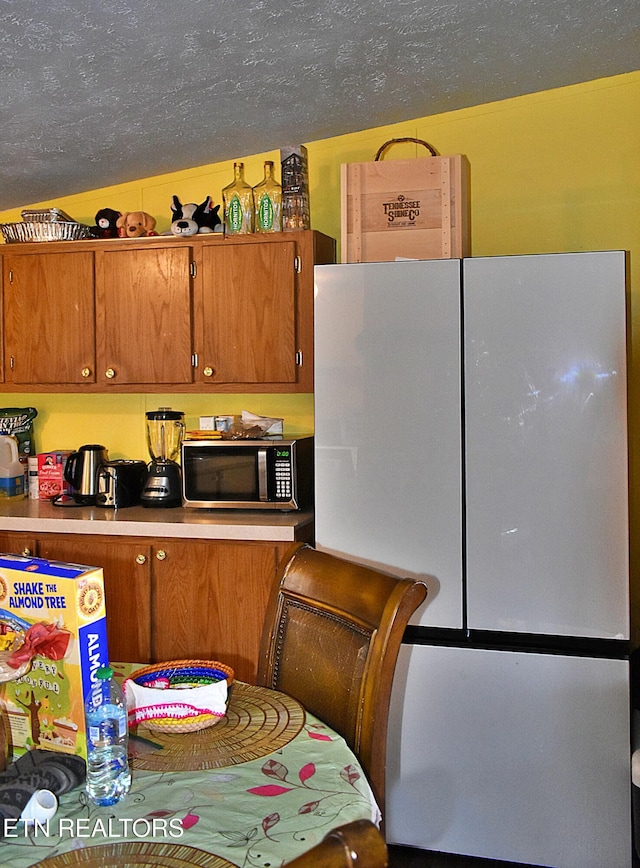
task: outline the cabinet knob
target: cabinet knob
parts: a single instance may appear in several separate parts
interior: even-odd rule
[[[81,372],[82,377],[85,378],[89,378],[91,375],[91,369],[87,367],[84,367]]]
[[[145,555],[143,554],[138,554],[135,558],[135,560],[136,564],[140,565],[144,565],[145,564],[147,559]]]
[[[207,377],[209,377],[213,376],[214,370],[211,366],[206,366],[203,370],[203,375]]]
[[[33,554],[32,553],[31,549],[27,546],[25,546],[21,552],[22,556],[29,557]]]
[[[162,550],[158,550],[156,554],[156,559],[162,561],[166,559],[167,555],[166,551]]]
[[[108,368],[105,372],[105,377],[108,379],[113,379],[116,375],[116,371],[112,368]]]

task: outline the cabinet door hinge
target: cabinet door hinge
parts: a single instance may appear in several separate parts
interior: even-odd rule
[[[13,273],[12,269],[9,269],[8,275],[9,281],[9,283],[13,283]]]
[[[294,258],[294,271],[297,273],[301,273],[302,269],[302,264],[301,257],[296,255]]]
[[[193,353],[191,359],[191,361],[192,367],[197,368],[198,366],[198,355],[197,353]]]
[[[191,278],[195,278],[197,273],[197,269],[195,261],[191,261],[190,263],[189,270],[190,276]]]
[[[300,366],[300,368],[303,364],[303,354],[302,350],[298,350],[295,354],[295,362],[296,366]]]
[[[13,355],[11,355],[10,358],[10,368],[12,371],[15,367],[15,360]]]

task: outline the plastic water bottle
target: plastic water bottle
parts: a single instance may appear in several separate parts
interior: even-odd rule
[[[128,735],[127,712],[121,688],[113,677],[113,668],[106,666],[98,669],[85,708],[87,735],[87,762],[86,791],[89,797],[95,804],[103,806],[113,805],[128,793],[131,783],[131,774],[128,763]]]

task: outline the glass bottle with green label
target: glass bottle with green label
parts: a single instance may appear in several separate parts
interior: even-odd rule
[[[253,196],[255,219],[255,230],[259,233],[269,233],[282,231],[282,187],[275,179],[273,175],[274,162],[267,160],[264,164],[264,179],[253,188]]]
[[[226,234],[247,234],[253,232],[253,206],[252,187],[244,180],[244,163],[237,161],[234,165],[234,181],[222,190],[224,214],[224,226]]]

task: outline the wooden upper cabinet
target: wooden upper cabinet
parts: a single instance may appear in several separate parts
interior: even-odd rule
[[[284,239],[276,243],[220,244],[202,247],[200,320],[197,325],[201,343],[198,356],[198,381],[212,384],[296,384],[296,364],[296,243]]]
[[[93,263],[93,252],[48,253],[23,255],[3,254],[4,365],[6,382],[14,384],[78,384],[95,382]]]
[[[183,239],[168,237],[128,240],[54,242],[17,245],[0,254],[3,264],[0,292],[5,349],[0,355],[0,382],[4,363],[4,387],[7,392],[20,392],[28,385],[47,391],[233,393],[313,392],[313,263],[335,262],[335,240],[313,230],[226,238],[206,235]]]
[[[145,243],[137,248],[96,249],[96,335],[97,381],[103,385],[154,384],[189,384],[193,378],[192,355],[191,248],[187,246],[149,246]]]

